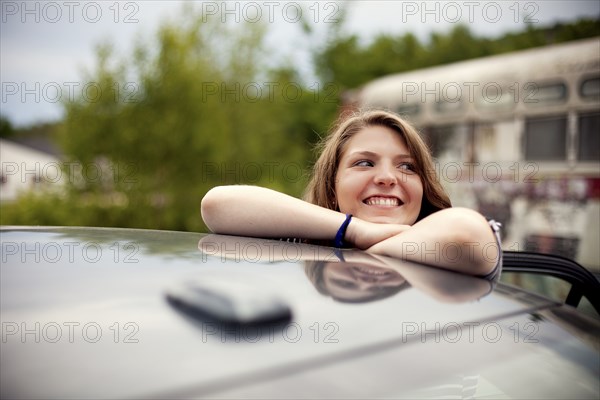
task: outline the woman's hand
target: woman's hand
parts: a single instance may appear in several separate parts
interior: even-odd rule
[[[369,222],[358,218],[352,218],[346,232],[345,239],[347,242],[351,243],[356,247],[363,250],[367,249],[380,242],[397,235],[411,228],[411,225],[391,224],[382,224]]]

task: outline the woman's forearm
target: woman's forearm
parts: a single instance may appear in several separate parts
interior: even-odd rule
[[[293,197],[270,189],[255,186],[234,185],[216,187],[210,190],[202,200],[201,207],[202,216],[209,229],[215,233],[234,235],[262,237],[293,237],[315,239],[333,239],[339,227],[343,222],[345,218],[343,214],[314,205]]]
[[[496,265],[500,250],[497,244],[496,239],[487,221],[478,213],[472,210],[461,208],[449,208],[435,213],[418,222],[409,229],[395,236],[380,242],[369,248],[370,252],[419,262],[473,275],[484,275],[490,272]]]

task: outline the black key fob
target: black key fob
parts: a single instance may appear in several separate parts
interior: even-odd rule
[[[208,319],[225,324],[246,325],[280,322],[281,323],[291,320],[291,309],[281,298],[262,287],[258,287],[254,284],[225,277],[216,277],[208,276],[194,280],[187,281],[168,289],[166,295],[169,302],[189,315],[193,315],[201,319]]]

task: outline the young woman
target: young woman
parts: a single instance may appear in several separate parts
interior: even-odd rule
[[[203,219],[211,231],[222,234],[272,238],[291,237],[315,241],[329,241],[337,247],[352,246],[376,254],[416,261],[460,272],[492,279],[498,276],[501,264],[501,254],[497,224],[487,220],[475,211],[463,208],[452,208],[448,197],[437,178],[430,152],[416,130],[397,115],[384,111],[364,111],[341,120],[324,141],[305,195],[305,201],[266,188],[238,185],[217,187],[210,190],[202,200],[201,209]]]

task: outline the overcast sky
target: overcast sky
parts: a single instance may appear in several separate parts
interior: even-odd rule
[[[59,119],[62,114],[57,87],[65,91],[61,96],[69,96],[84,88],[82,71],[94,67],[94,48],[97,43],[108,40],[114,43],[119,54],[129,55],[136,37],[151,40],[161,22],[181,14],[183,1],[18,1],[1,0],[0,52],[1,108],[0,114],[18,126]],[[545,26],[560,21],[572,21],[581,17],[600,17],[600,2],[596,0],[562,1],[391,1],[350,1],[346,30],[357,34],[366,42],[381,33],[396,34],[411,32],[425,40],[432,31],[444,32],[460,23],[467,24],[476,35],[497,36],[509,31],[523,30],[526,20],[537,26]],[[227,21],[246,20],[250,22],[262,21],[269,24],[268,44],[279,57],[291,60],[309,74],[308,43],[303,42],[300,32],[299,13],[308,19],[317,32],[323,32],[326,26],[339,18],[340,4],[332,1],[308,1],[286,2],[266,0],[245,2],[199,1],[186,1],[203,10],[207,16]]]

